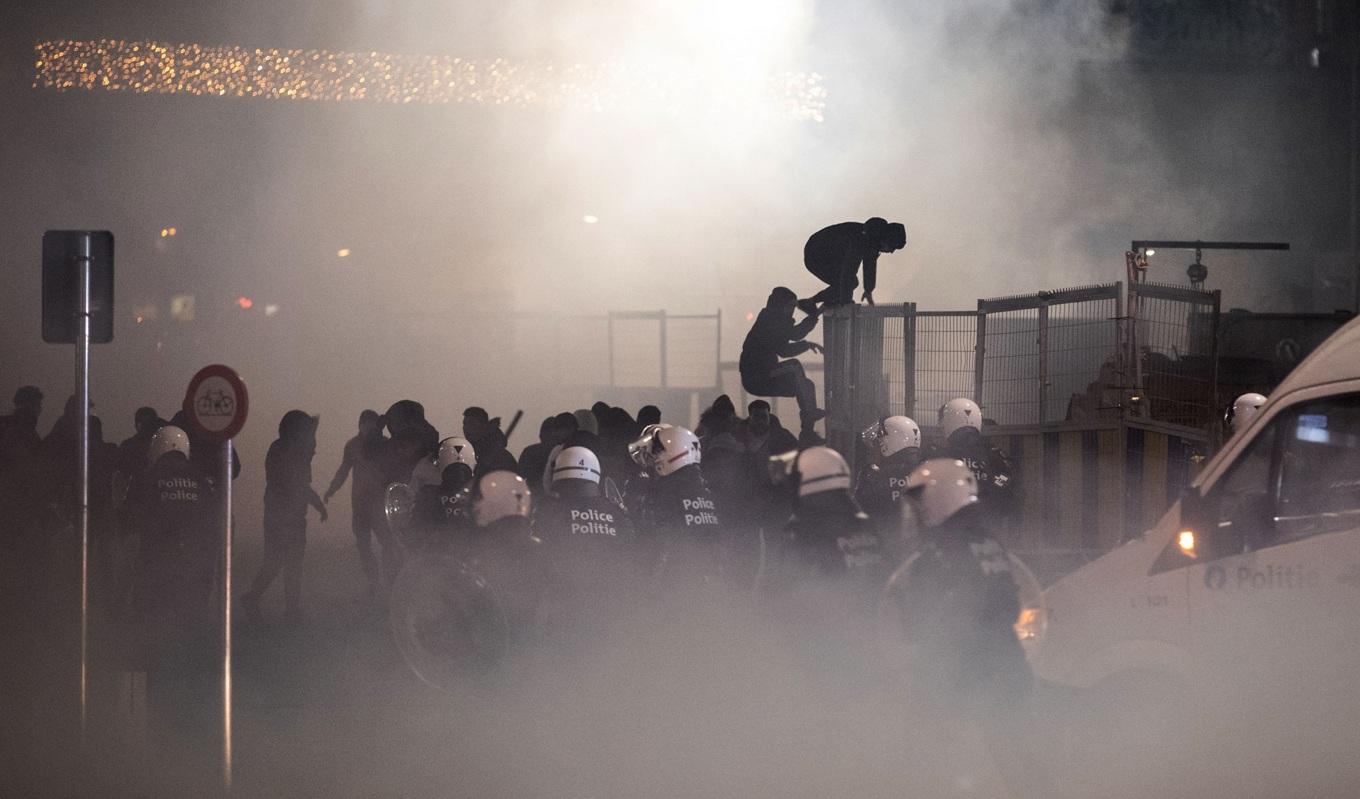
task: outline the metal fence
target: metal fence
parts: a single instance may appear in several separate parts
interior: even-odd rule
[[[905,414],[930,427],[937,409],[953,397],[971,397],[980,403],[987,424],[1035,425],[1062,421],[1070,417],[1074,397],[1086,394],[1118,352],[1118,327],[1123,285],[1116,283],[978,301],[977,311],[918,311],[914,304],[869,307],[849,306],[829,310],[824,322],[827,357],[826,389],[829,429],[851,435],[884,415]]]
[[[606,318],[609,372],[607,385],[615,387],[710,388],[720,385],[721,313],[700,315],[674,315],[664,311],[610,312]]]
[[[1141,398],[1133,407],[1137,417],[1195,428],[1205,427],[1217,415],[1220,403],[1216,395],[1218,329],[1221,293],[1159,283],[1139,282],[1131,284],[1128,314],[1133,324],[1129,349],[1134,353],[1135,384]]]
[[[1097,381],[1102,364],[1117,352],[1117,331],[1122,285],[1114,283],[979,301],[978,309],[982,358],[977,375],[978,388],[973,396],[984,409],[984,417],[1000,425],[1046,424],[1071,419],[1072,397],[1086,393],[1090,384]]]

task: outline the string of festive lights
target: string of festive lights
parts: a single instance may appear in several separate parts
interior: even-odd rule
[[[78,90],[342,102],[363,101],[398,104],[477,104],[515,106],[543,105],[601,110],[643,109],[682,114],[698,111],[726,114],[759,98],[771,103],[778,112],[798,120],[822,121],[828,97],[819,73],[781,72],[770,76],[748,93],[725,83],[723,92],[705,88],[693,75],[666,75],[620,63],[562,64],[504,59],[468,59],[450,56],[270,49],[100,39],[42,41],[35,45],[35,89]]]

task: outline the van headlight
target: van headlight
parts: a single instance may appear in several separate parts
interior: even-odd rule
[[[1047,612],[1045,608],[1039,607],[1024,607],[1020,611],[1018,619],[1014,626],[1017,637],[1024,645],[1035,645],[1040,641],[1046,629],[1047,621]]]

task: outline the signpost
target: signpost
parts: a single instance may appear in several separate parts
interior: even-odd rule
[[[183,409],[193,432],[198,438],[221,443],[220,487],[223,540],[221,576],[222,630],[222,775],[224,791],[231,792],[233,764],[232,743],[232,534],[232,486],[233,456],[232,439],[244,426],[248,411],[248,394],[244,383],[234,370],[222,365],[210,365],[197,372],[190,382],[183,401]]]
[[[79,714],[82,737],[86,730],[88,715],[89,544],[89,344],[109,342],[112,338],[113,282],[113,234],[107,231],[45,231],[43,238],[42,286],[43,340],[49,343],[75,343],[75,398],[78,410],[77,431],[77,517],[81,549]]]

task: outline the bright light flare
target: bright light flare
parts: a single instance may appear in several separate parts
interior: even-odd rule
[[[789,16],[772,0],[744,4],[741,15],[714,0],[707,0],[699,9],[680,9],[680,41],[639,44],[636,56],[586,63],[463,58],[458,56],[239,47],[106,39],[41,41],[34,45],[34,88],[297,100],[368,101],[396,104],[465,104],[574,107],[593,111],[636,110],[682,115],[696,113],[737,114],[754,104],[797,119],[821,121],[826,98],[819,74],[795,71],[780,63],[782,25],[770,30],[771,23]]]
[[[595,224],[599,222],[599,218],[592,214],[587,214],[582,217],[582,221],[586,224]]]
[[[337,257],[341,258],[345,258],[350,256],[351,250],[347,248],[342,248],[337,251]]]
[[[1197,557],[1196,546],[1196,537],[1193,530],[1186,529],[1179,532],[1177,538],[1177,545],[1183,553],[1193,558]]]
[[[253,308],[254,303],[251,298],[244,296],[238,296],[236,303],[241,309],[246,310]]]

